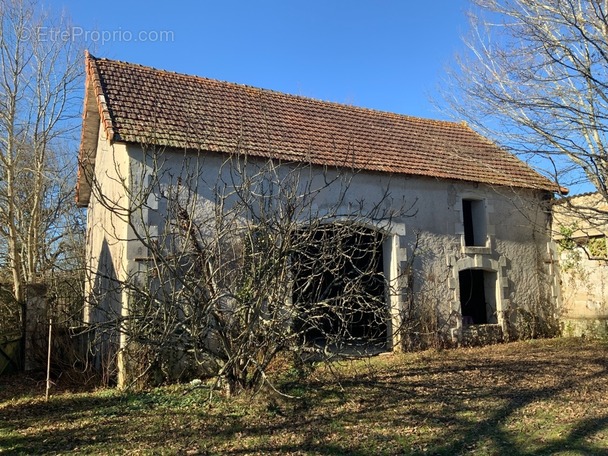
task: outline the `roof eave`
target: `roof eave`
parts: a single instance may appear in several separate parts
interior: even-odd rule
[[[114,136],[111,119],[107,106],[105,94],[103,92],[95,62],[95,58],[85,51],[85,95],[82,119],[82,126],[76,193],[76,202],[79,207],[87,207],[90,199],[92,178],[94,173],[95,161],[100,130],[101,119],[103,124],[107,138],[111,140]]]

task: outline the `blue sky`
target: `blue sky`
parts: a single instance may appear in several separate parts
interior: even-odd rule
[[[468,8],[468,0],[436,0],[430,3],[407,0],[277,0],[153,1],[105,0],[100,3],[87,0],[49,0],[44,4],[55,10],[64,10],[73,19],[73,33],[89,38],[91,52],[98,56],[138,63],[168,70],[235,82],[321,99],[429,118],[448,119],[449,114],[438,111],[430,101],[456,51],[462,48],[460,38],[467,30],[466,12]]]

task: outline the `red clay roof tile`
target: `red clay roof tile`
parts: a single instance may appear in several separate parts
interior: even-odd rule
[[[489,184],[558,191],[556,185],[533,170],[529,166],[461,123],[423,119],[323,101],[199,77],[179,74],[123,62],[96,58],[87,54],[87,81],[94,86],[99,112],[109,137],[117,142],[145,143],[171,147],[231,153],[244,153],[254,156],[309,162],[320,165],[343,166],[364,170],[480,182]]]

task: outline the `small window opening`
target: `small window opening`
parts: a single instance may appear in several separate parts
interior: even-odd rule
[[[462,199],[462,204],[463,222],[464,228],[465,246],[485,246],[487,239],[487,227],[485,209],[485,204],[483,200]]]
[[[498,324],[496,308],[496,273],[479,269],[467,269],[459,272],[460,297],[461,311],[464,326],[483,324]]]

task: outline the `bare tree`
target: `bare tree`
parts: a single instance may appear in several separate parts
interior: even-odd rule
[[[4,242],[2,255],[12,278],[14,299],[21,304],[24,299],[24,284],[38,280],[60,262],[70,261],[66,252],[65,234],[72,229],[72,224],[79,215],[74,213],[73,194],[75,163],[69,161],[67,148],[76,130],[79,104],[76,94],[80,89],[82,72],[79,49],[73,39],[59,39],[59,34],[48,34],[49,29],[57,32],[69,30],[69,25],[64,18],[55,19],[42,10],[34,0],[5,0],[0,5],[0,236]]]
[[[477,9],[471,15],[471,36],[465,41],[469,51],[460,59],[457,70],[452,72],[452,84],[444,90],[444,95],[456,112],[484,134],[544,170],[561,188],[590,183],[608,200],[608,152],[607,147],[608,117],[608,3],[604,0],[472,0]]]
[[[96,318],[91,319],[98,335],[118,329],[125,341],[121,347],[124,365],[130,370],[129,379],[170,380],[184,374],[210,375],[226,383],[231,392],[257,387],[265,382],[268,366],[279,354],[287,352],[295,356],[324,358],[348,350],[387,347],[391,317],[388,297],[392,291],[383,272],[383,243],[394,218],[404,218],[409,210],[402,204],[391,202],[388,187],[374,201],[352,200],[351,184],[356,172],[295,163],[280,163],[273,160],[250,159],[243,155],[229,155],[219,166],[205,162],[206,153],[185,153],[181,171],[163,163],[170,152],[144,151],[145,170],[140,177],[132,168],[128,180],[118,171],[111,185],[129,181],[143,184],[124,188],[126,207],[107,197],[102,183],[94,180],[92,190],[95,200],[131,226],[128,242],[146,254],[128,269],[126,280],[119,279],[120,273],[97,267],[91,280],[102,285],[93,290],[97,297]],[[102,304],[105,295],[128,296],[128,309]]]

